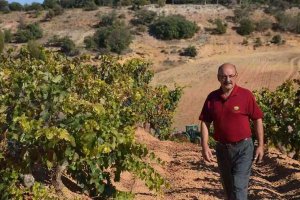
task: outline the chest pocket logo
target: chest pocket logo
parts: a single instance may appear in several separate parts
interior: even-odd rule
[[[238,106],[234,106],[233,109],[234,114],[235,113],[239,113],[240,111],[240,107]]]

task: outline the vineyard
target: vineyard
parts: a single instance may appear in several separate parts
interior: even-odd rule
[[[149,151],[146,145],[147,140],[136,140],[135,131],[137,125],[149,124],[154,135],[161,139],[167,139],[170,133],[174,112],[181,95],[181,88],[168,89],[164,86],[154,87],[149,85],[153,75],[149,69],[149,64],[137,59],[133,59],[121,64],[113,57],[105,56],[95,58],[85,55],[71,59],[60,54],[43,50],[43,59],[37,59],[31,56],[26,48],[22,48],[20,53],[16,55],[11,51],[1,55],[0,73],[1,97],[1,125],[0,182],[1,199],[21,199],[26,198],[42,199],[57,199],[65,186],[61,177],[68,177],[78,185],[80,191],[91,197],[125,199],[133,198],[134,194],[129,191],[121,192],[115,187],[121,179],[122,172],[127,171],[144,182],[149,189],[159,194],[163,191],[172,191],[172,181],[160,174],[157,166],[173,165],[158,155],[162,152]],[[273,91],[266,89],[255,92],[256,97],[265,114],[264,123],[268,146],[280,147],[284,151],[295,159],[299,159],[300,142],[299,127],[300,114],[299,89],[300,81],[295,79],[286,82]],[[197,161],[199,155],[194,153],[193,161],[186,167],[197,168],[206,167]],[[180,165],[182,161],[178,161],[175,165]]]
[[[18,12],[0,13],[0,200],[81,199],[85,200],[96,199],[142,200],[223,199],[216,160],[209,165],[200,157],[201,147],[197,142],[202,139],[193,132],[179,135],[177,139],[173,133],[180,133],[187,124],[194,127],[198,124],[199,112],[208,93],[220,86],[216,78],[217,67],[224,62],[231,62],[238,67],[238,85],[252,90],[264,114],[264,123],[266,154],[262,163],[254,165],[249,189],[249,199],[300,199],[300,41],[298,34],[300,9],[287,9],[285,14],[275,16],[274,5],[265,10],[260,7],[234,8],[217,5],[148,5],[140,9],[139,1],[133,1],[137,10],[126,7],[101,7],[97,10],[87,10],[93,7],[65,9],[55,16],[50,14],[56,9],[36,12]],[[259,29],[246,36],[240,35],[235,29],[241,25],[236,21],[240,13],[246,16],[257,26],[266,22],[266,29]],[[30,42],[21,44],[16,42],[27,35]],[[299,13],[292,17],[291,12]],[[280,1],[276,2],[282,10]],[[273,43],[274,36],[278,43]]]
[[[136,58],[120,65],[114,57],[104,56],[94,60],[88,56],[71,59],[56,53],[43,51],[43,59],[37,59],[31,56],[26,48],[23,48],[16,56],[10,51],[6,54],[2,54],[0,60],[1,89],[0,94],[1,114],[0,179],[0,191],[3,199],[20,199],[30,197],[37,199],[46,198],[53,198],[42,183],[47,176],[52,181],[52,185],[58,193],[63,189],[62,174],[66,174],[79,185],[82,191],[93,197],[105,198],[112,197],[121,198],[131,194],[117,192],[111,182],[118,181],[123,171],[129,171],[143,180],[150,189],[159,192],[168,183],[151,167],[150,162],[162,163],[154,154],[149,153],[143,144],[136,142],[134,135],[135,127],[139,124],[148,123],[158,138],[166,138],[170,130],[173,113],[181,93],[181,88],[170,90],[163,86],[154,88],[148,85],[153,75],[148,69],[150,65]],[[145,158],[151,159],[145,162]]]

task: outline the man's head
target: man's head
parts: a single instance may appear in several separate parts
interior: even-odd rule
[[[237,71],[235,65],[234,65],[230,63],[223,63],[218,69],[218,79],[224,92],[226,92],[232,90],[236,83],[236,79],[238,74],[237,75]]]

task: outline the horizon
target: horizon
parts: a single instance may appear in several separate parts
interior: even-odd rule
[[[10,3],[15,2],[17,2],[23,5],[28,4],[32,4],[34,2],[39,3],[43,3],[44,0],[6,0]]]

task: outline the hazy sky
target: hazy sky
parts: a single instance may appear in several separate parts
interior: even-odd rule
[[[14,2],[18,2],[24,5],[24,4],[28,3],[26,4],[31,4],[33,2],[43,3],[43,0],[7,0],[9,3]]]

